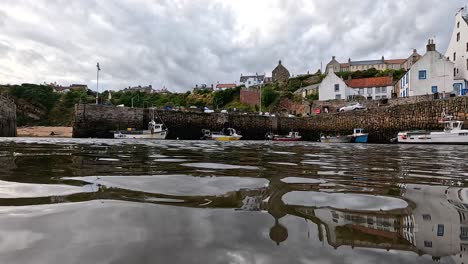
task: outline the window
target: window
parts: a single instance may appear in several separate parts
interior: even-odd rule
[[[436,86],[432,86],[431,89],[432,93],[437,93],[438,91],[438,87]],[[424,216],[423,217],[424,219]]]
[[[460,39],[460,32],[458,32],[457,35],[457,43]]]
[[[457,22],[457,28],[459,28],[460,24],[460,22]]]
[[[364,93],[364,88],[360,88],[358,92],[359,95],[363,95]]]
[[[335,84],[334,86],[335,88],[335,92],[339,92],[340,91],[340,87],[339,84]]]
[[[468,43],[466,43],[466,50],[468,53]]]
[[[379,96],[375,96],[375,100],[378,100],[382,97]]]
[[[424,241],[424,246],[430,248],[432,248],[432,241]]]
[[[439,224],[438,227],[437,232],[437,236],[443,236],[444,234],[444,226],[443,224]]]
[[[409,78],[409,75],[405,75],[406,84],[408,84],[409,79],[408,81]]]
[[[419,75],[419,80],[422,80],[427,78],[427,74],[426,70],[421,70],[420,72],[419,70],[419,74],[418,77]]]
[[[460,239],[463,241],[467,241],[468,239],[468,227],[461,226],[460,229]]]
[[[456,75],[456,68],[454,68],[453,76],[455,77]]]
[[[335,97],[336,100],[340,100],[341,99],[341,95],[339,94],[338,93]]]
[[[373,93],[373,88],[367,88],[367,93],[368,95],[372,95]]]
[[[468,69],[468,58],[467,60],[467,71]]]
[[[422,216],[424,221],[431,221],[431,215],[429,214],[423,214]]]
[[[453,55],[453,61],[456,61],[456,52],[454,52]]]
[[[381,98],[383,99],[387,99],[387,95],[382,95]]]
[[[381,87],[381,93],[387,93],[387,87]]]

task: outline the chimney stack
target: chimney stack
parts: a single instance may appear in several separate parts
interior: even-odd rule
[[[435,44],[433,39],[429,39],[428,41],[427,48],[427,52],[432,51],[436,51],[436,44]]]
[[[335,56],[332,56],[332,60],[335,60]]]

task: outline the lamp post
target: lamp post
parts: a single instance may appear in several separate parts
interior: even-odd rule
[[[97,68],[97,84],[96,88],[97,86],[96,95],[96,105],[98,105],[99,101],[99,71],[101,71],[101,69],[99,63],[99,61],[96,66]]]

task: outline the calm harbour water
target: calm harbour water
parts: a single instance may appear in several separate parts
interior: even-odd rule
[[[323,263],[433,263],[436,259],[443,263],[468,263],[468,191],[466,179],[468,175],[468,146],[454,146],[351,145],[307,143],[238,142],[224,143],[205,141],[142,141],[5,138],[0,140],[0,263]]]

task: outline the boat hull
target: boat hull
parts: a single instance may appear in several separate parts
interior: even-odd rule
[[[241,139],[243,137],[241,136],[219,136],[213,135],[211,139],[217,141],[237,141]]]
[[[276,137],[272,139],[274,140],[272,141],[286,142],[292,142],[301,141],[301,137],[297,138],[293,138],[281,137]]]
[[[333,137],[321,138],[321,142],[326,143],[350,143],[352,139],[352,137],[348,136],[344,136],[342,137]]]
[[[163,131],[154,133],[152,133],[149,131],[145,131],[142,133],[132,133],[118,132],[114,133],[114,138],[117,139],[147,139],[158,140],[162,140],[166,139],[167,135],[167,131]]]
[[[366,134],[364,135],[353,136],[353,142],[356,143],[367,143],[368,141],[368,135]]]
[[[461,131],[457,132],[429,132],[425,133],[417,132],[412,133],[410,132],[403,132],[398,134],[397,142],[401,144],[468,144],[468,131]]]

